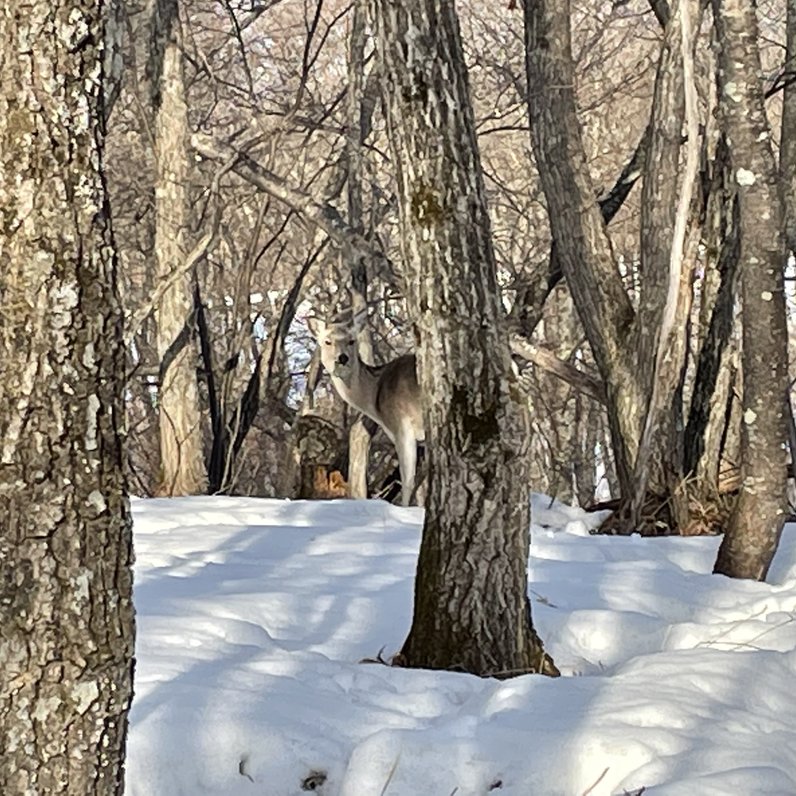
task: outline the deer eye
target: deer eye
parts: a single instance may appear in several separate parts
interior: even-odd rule
[[[324,340],[324,345],[329,346],[333,345],[332,344],[330,340],[326,340],[325,342]]]

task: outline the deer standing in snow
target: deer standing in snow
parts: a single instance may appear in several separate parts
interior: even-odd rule
[[[358,352],[355,329],[357,321],[326,323],[318,318],[308,318],[308,326],[320,348],[321,362],[330,376],[333,386],[343,400],[378,423],[395,446],[398,458],[402,485],[402,505],[408,506],[413,492],[417,463],[417,443],[425,440],[423,423],[421,395],[416,373],[416,356],[411,354],[402,356],[381,366],[371,366],[362,361]]]

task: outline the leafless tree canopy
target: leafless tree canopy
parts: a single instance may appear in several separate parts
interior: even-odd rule
[[[520,375],[518,395],[530,418],[524,486],[584,505],[614,499],[610,531],[714,533],[737,526],[766,469],[766,558],[787,507],[788,458],[780,454],[789,432],[786,302],[793,303],[785,246],[793,246],[793,11],[782,2],[709,6],[694,1],[610,3],[585,8],[551,0],[492,4],[429,2],[433,31],[453,13],[461,38],[460,62],[468,83],[455,114],[470,117],[480,160],[474,167],[488,215],[496,317],[478,311],[479,344],[494,333],[509,344]],[[395,69],[375,45],[384,8],[363,1],[163,2],[124,5],[118,99],[109,118],[108,174],[123,270],[128,333],[128,471],[134,491],[295,496],[308,472],[318,494],[396,495],[394,452],[381,433],[362,427],[319,372],[305,321],[310,312],[327,318],[349,307],[369,313],[358,340],[364,359],[379,363],[464,332],[451,296],[427,316],[425,276],[416,250],[408,245],[402,202],[421,202],[413,161],[428,156],[419,145],[404,161],[391,145],[388,87]],[[742,136],[725,97],[731,80],[721,55],[737,47],[738,28],[715,23],[740,16],[757,27],[744,52],[743,106],[755,120],[754,136]],[[334,425],[336,445],[303,445],[309,415]],[[437,355],[440,372],[464,367],[446,347]],[[471,231],[471,219],[464,213],[455,220],[463,240]],[[752,370],[765,340],[766,374]],[[426,464],[433,488],[435,454],[429,449]],[[759,562],[744,573],[760,577],[767,566]],[[757,307],[755,294],[775,297]],[[765,418],[761,401],[778,416]]]

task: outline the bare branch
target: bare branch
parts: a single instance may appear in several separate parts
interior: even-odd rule
[[[221,215],[221,204],[218,198],[218,190],[221,178],[233,167],[233,161],[228,160],[217,172],[214,178],[211,190],[215,197],[214,211],[209,231],[199,240],[180,266],[171,273],[168,278],[159,282],[149,301],[132,314],[127,321],[124,335],[125,346],[129,347],[143,324],[157,308],[164,295],[187,273],[191,271],[202,259],[215,243],[219,230]]]
[[[519,335],[513,335],[510,340],[511,350],[516,355],[554,375],[569,384],[574,388],[604,405],[606,401],[605,388],[601,381],[595,376],[588,372],[581,370],[559,358],[553,351],[536,345]]]
[[[386,273],[393,273],[394,269],[382,251],[378,250],[362,235],[357,233],[343,218],[336,208],[327,203],[319,202],[306,192],[288,185],[286,181],[257,162],[241,149],[213,141],[211,137],[197,132],[191,138],[191,144],[195,151],[207,159],[221,162],[232,161],[231,170],[251,184],[259,188],[294,210],[305,220],[324,230],[332,241],[352,256],[372,258],[373,262],[382,264]]]

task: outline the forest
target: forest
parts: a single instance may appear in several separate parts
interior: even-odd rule
[[[352,733],[344,750],[269,770],[294,754],[288,742],[271,755],[229,749],[234,784],[170,767],[160,758],[183,730],[161,743],[146,721],[170,704],[151,684],[171,681],[179,710],[191,711],[173,672],[188,663],[169,647],[184,632],[212,657],[203,689],[229,687],[228,650],[202,635],[213,622],[219,637],[251,634],[264,672],[288,649],[325,658],[302,663],[305,682],[346,680],[361,662],[400,678],[362,689],[377,727],[414,727],[423,709],[393,725],[378,713],[383,688],[415,688],[414,670],[432,670],[426,689],[458,700],[452,677],[468,677],[468,700],[497,699],[513,678],[563,682],[676,649],[692,621],[697,646],[728,638],[740,649],[784,655],[796,672],[796,524],[796,260],[796,0],[500,0],[61,0],[13,2],[0,18],[0,786],[2,794],[114,794],[126,788],[132,794],[186,793],[477,794],[794,793],[796,758],[766,763],[773,775],[685,766],[688,776],[717,778],[703,790],[648,763],[620,774],[621,763],[590,763],[560,787],[539,779],[543,758],[501,757],[504,747],[473,717],[485,762],[471,783],[458,769],[436,777],[444,754],[412,773],[398,767],[425,742],[386,744],[388,762],[374,774],[373,737]],[[660,575],[612,595],[613,564],[634,562]],[[697,603],[724,608],[722,588],[748,608],[705,620]],[[340,629],[361,600],[369,601],[361,637]],[[786,746],[796,741],[792,697],[771,714],[772,728],[788,713]],[[251,737],[306,732],[255,720]],[[313,624],[334,621],[340,647],[311,635]],[[281,680],[270,705],[291,714],[292,697]],[[236,737],[240,714],[231,709],[219,750]],[[737,652],[718,668],[746,683]],[[525,710],[558,713],[555,691]],[[683,613],[665,611],[687,593],[696,601]],[[380,544],[359,530],[380,525],[387,530]],[[299,582],[318,598],[299,610]],[[386,610],[401,618],[395,629],[373,618]],[[249,594],[248,608],[227,602],[231,593]],[[572,629],[591,611],[585,637]],[[560,744],[575,743],[574,718]],[[524,724],[529,746],[544,743]]]

